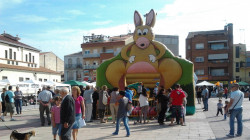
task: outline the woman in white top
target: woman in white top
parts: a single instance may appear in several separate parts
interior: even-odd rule
[[[148,99],[146,91],[145,87],[144,89],[143,87],[142,92],[139,97],[139,101],[141,109],[140,118],[140,124],[142,121],[142,117],[143,115],[144,123],[146,123],[147,116],[149,105]]]

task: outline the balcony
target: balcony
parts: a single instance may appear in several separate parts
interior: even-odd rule
[[[65,64],[65,69],[82,69],[83,68],[82,64],[67,64],[66,66]]]
[[[100,57],[100,54],[98,53],[92,53],[90,54],[83,54],[83,58],[96,58]]]
[[[216,76],[214,77],[223,76],[229,76],[229,73],[213,73],[209,75],[212,76]]]
[[[219,48],[214,47],[210,47],[211,50],[228,50],[230,48],[226,46],[227,47],[217,47]]]
[[[216,64],[221,63],[229,63],[229,60],[213,60],[208,62]]]
[[[100,65],[83,65],[83,69],[97,69],[99,66]]]

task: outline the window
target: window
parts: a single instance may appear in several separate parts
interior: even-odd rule
[[[93,51],[94,54],[98,53],[98,51],[99,50],[95,49]]]
[[[29,62],[31,62],[31,53],[29,53]]]
[[[107,48],[106,53],[113,53],[114,52],[113,49],[108,49]]]
[[[53,79],[53,82],[55,82],[55,79]]]
[[[16,65],[18,65],[18,62],[16,62]]]
[[[29,78],[25,78],[26,81],[31,79]]]
[[[28,61],[28,55],[27,54],[25,55],[26,61],[27,63]]]
[[[9,51],[5,50],[5,58],[8,59],[8,52]]]
[[[12,65],[14,65],[14,61],[12,61]]]
[[[35,64],[35,67],[37,67],[37,64]]]
[[[211,44],[211,50],[218,50],[225,49],[224,44],[225,43],[217,43],[215,44]]]
[[[225,76],[226,74],[225,75],[225,70],[223,69],[212,69],[211,72],[211,76]]]
[[[16,52],[14,52],[14,60],[16,60]]]
[[[236,67],[235,71],[238,72],[240,72],[239,63],[240,62],[236,62]]]
[[[204,57],[196,57],[195,60],[195,62],[204,62]]]
[[[197,69],[195,72],[196,75],[204,75],[204,69]]]
[[[241,80],[240,81],[240,76],[236,76],[236,82],[240,82]]]
[[[39,81],[42,82],[42,78],[39,78]]]
[[[80,65],[80,58],[77,58],[77,65]]]
[[[12,49],[9,49],[9,59],[12,59]]]
[[[23,77],[19,77],[19,82],[21,82],[25,79]]]
[[[47,79],[44,79],[44,82],[47,82]]]
[[[72,66],[72,59],[70,57],[68,60],[68,65],[70,69]]]
[[[85,54],[90,54],[90,50],[85,50]]]
[[[35,57],[33,55],[32,58],[33,64],[35,61]]]
[[[187,49],[191,49],[190,45],[188,45]]]
[[[10,64],[10,61],[8,59],[7,64]]]
[[[200,44],[196,44],[196,49],[204,49],[204,44],[202,43],[198,43]]]
[[[8,77],[6,76],[2,76],[2,80],[8,79]]]
[[[57,78],[56,81],[57,82],[58,82]]]
[[[240,52],[240,47],[238,46],[236,46],[236,55],[235,53],[236,58],[239,58]]]

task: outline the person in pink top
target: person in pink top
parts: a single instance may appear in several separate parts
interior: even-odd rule
[[[72,94],[73,98],[75,101],[75,121],[73,125],[73,130],[72,134],[73,136],[73,140],[77,140],[78,130],[80,127],[80,119],[85,119],[85,111],[84,98],[81,96],[80,95],[81,92],[79,87],[75,86],[73,86],[72,89]]]
[[[58,132],[59,138],[61,140],[61,128],[62,126],[60,122],[60,111],[62,98],[59,96],[58,96],[54,98],[55,104],[51,109],[51,113],[52,119],[51,118],[52,124],[52,132],[54,139],[55,140],[56,140],[56,135]]]

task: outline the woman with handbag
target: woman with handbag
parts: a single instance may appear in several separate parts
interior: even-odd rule
[[[106,106],[108,101],[109,96],[107,90],[108,89],[106,85],[104,85],[103,84],[102,89],[99,93],[99,96],[98,109],[100,119],[100,123],[106,123],[106,121],[104,119]]]

